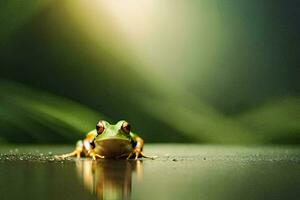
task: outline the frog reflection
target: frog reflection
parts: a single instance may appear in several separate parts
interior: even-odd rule
[[[91,160],[77,160],[76,165],[77,173],[78,177],[82,180],[85,188],[102,200],[109,199],[129,199],[131,193],[132,181],[132,173],[136,172],[137,181],[141,181],[143,172],[142,165],[142,161],[138,160],[133,161],[121,160],[99,160],[98,162],[94,162]]]

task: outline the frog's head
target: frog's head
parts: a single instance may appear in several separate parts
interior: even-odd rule
[[[114,125],[109,124],[107,121],[102,120],[98,122],[96,126],[97,134],[95,141],[97,143],[108,140],[114,140],[131,141],[130,130],[130,126],[128,122],[124,120],[122,120],[118,122]]]
[[[108,157],[112,156],[121,155],[132,150],[132,141],[130,133],[130,126],[128,122],[123,120],[122,120],[118,122],[114,125],[112,125],[107,122],[102,120],[98,122],[96,126],[97,134],[94,141],[95,145],[95,147],[100,154],[105,156]]]

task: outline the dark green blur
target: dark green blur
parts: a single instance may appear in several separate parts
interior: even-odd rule
[[[71,9],[75,1],[41,0],[37,2],[31,1],[12,0],[0,2],[0,143],[73,143],[95,127],[97,120],[104,119],[113,123],[123,118],[131,123],[132,129],[148,142],[184,142],[207,143],[252,144],[300,144],[300,83],[299,73],[300,33],[298,3],[293,2],[289,3],[282,0],[273,2],[256,0],[247,2],[215,0],[191,1],[165,1],[145,13],[140,16],[133,16],[122,10],[130,10],[131,3],[127,5],[123,3],[117,11],[111,10],[111,5],[93,3],[89,1],[91,7],[98,7],[97,16],[85,14],[86,10]],[[118,18],[128,16],[130,20],[118,22]]]

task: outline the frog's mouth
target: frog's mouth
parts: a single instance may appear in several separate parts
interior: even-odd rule
[[[111,137],[107,138],[96,141],[95,140],[96,144],[95,150],[100,154],[106,157],[115,157],[128,154],[132,151],[132,146],[131,142],[127,139],[125,139],[117,137]]]

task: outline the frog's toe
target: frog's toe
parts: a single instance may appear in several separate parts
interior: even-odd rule
[[[70,157],[77,156],[75,157],[80,158],[81,151],[77,150],[74,150],[73,152],[65,154],[59,155],[55,155],[55,158],[58,159],[64,159]]]
[[[105,157],[101,155],[95,154],[93,157],[95,161],[96,159],[97,158],[104,159]]]
[[[140,152],[135,152],[135,160],[137,160],[140,153],[141,155],[141,152]]]
[[[154,159],[158,157],[159,156],[147,156],[142,152],[140,152],[140,155],[145,158],[147,158]]]
[[[135,149],[128,155],[127,159],[129,159],[134,156],[134,158],[136,161],[141,154],[142,156],[141,151],[140,149]]]
[[[130,159],[133,154],[133,152],[131,152],[126,159],[128,159],[126,160]]]
[[[127,159],[129,159],[134,156],[135,161],[136,160],[140,157],[149,158],[153,159],[157,157],[155,156],[151,156],[153,157],[147,156],[139,149],[137,149],[133,150],[128,156]]]
[[[102,158],[101,159],[105,158],[105,157],[94,152],[91,152],[90,155],[94,161],[95,160],[98,158]]]

